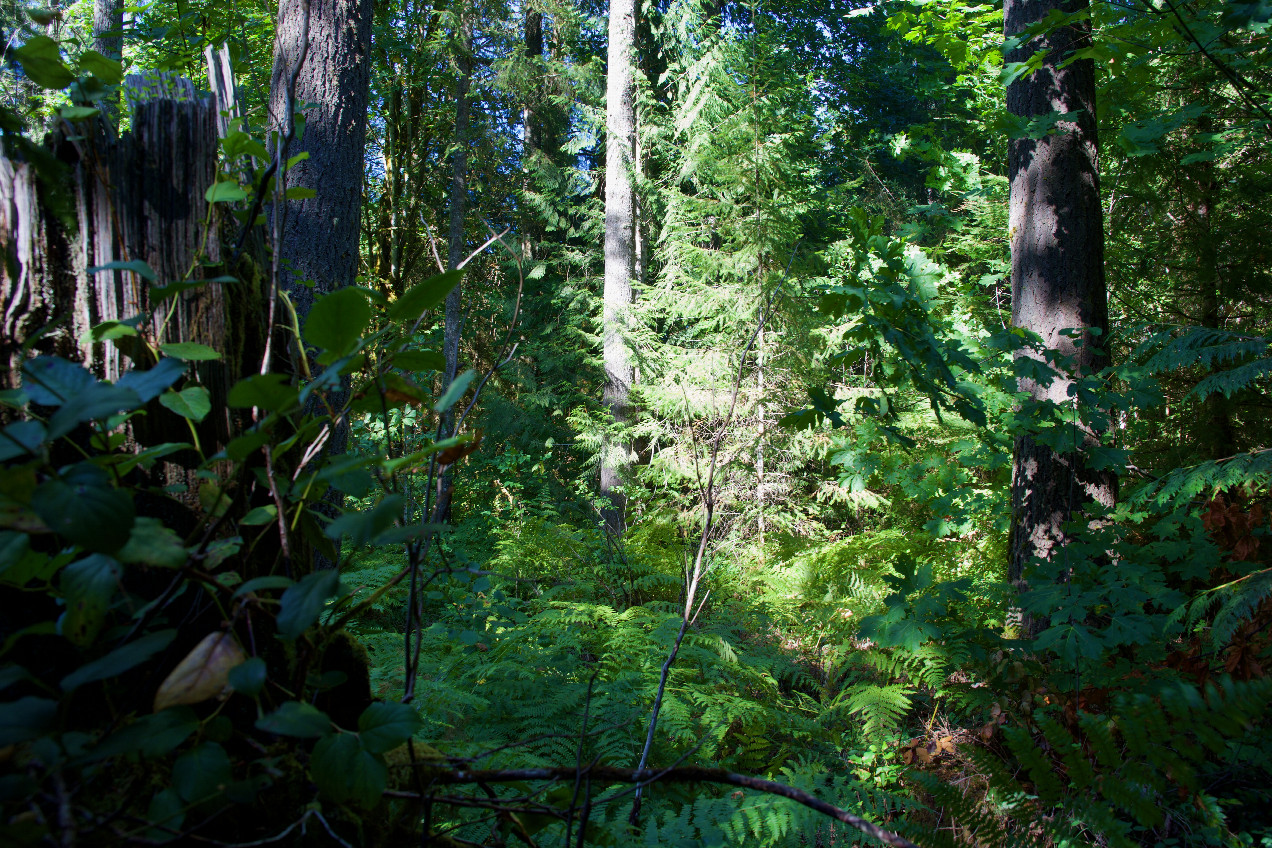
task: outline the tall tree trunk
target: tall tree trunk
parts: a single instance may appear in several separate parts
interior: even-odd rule
[[[636,247],[635,196],[632,175],[636,165],[636,129],[634,68],[637,8],[635,0],[610,0],[607,88],[607,115],[603,319],[603,353],[606,378],[603,400],[617,426],[628,423],[633,375],[627,332],[633,289]],[[604,513],[606,528],[617,536],[624,528],[625,498],[620,487],[630,463],[628,445],[607,440],[603,448],[600,490],[610,501]]]
[[[449,270],[457,269],[464,260],[467,247],[464,222],[466,209],[468,160],[467,156],[471,103],[469,95],[472,76],[473,27],[470,10],[461,10],[455,91],[456,111],[449,217],[449,229],[447,266]],[[462,283],[452,289],[445,301],[443,352],[445,361],[445,387],[453,382],[459,372],[460,344],[463,327]],[[450,468],[445,468],[438,479],[439,503],[447,503],[444,513],[449,511],[452,481]],[[455,436],[454,411],[453,407],[444,412],[443,437]]]
[[[1011,114],[1028,119],[1058,111],[1070,115],[1042,139],[1018,138],[1009,141],[1012,324],[1039,334],[1045,345],[1071,358],[1072,368],[1048,384],[1022,378],[1017,388],[1034,398],[1072,407],[1069,389],[1075,379],[1095,373],[1108,362],[1102,351],[1108,331],[1107,299],[1103,261],[1103,231],[1098,179],[1094,65],[1089,58],[1060,65],[1091,41],[1088,21],[1057,27],[1019,46],[1005,57],[1007,62],[1023,62],[1038,51],[1046,51],[1041,69],[1010,84],[1006,101]],[[1027,435],[1017,438],[1012,483],[1012,520],[1009,578],[1024,590],[1027,565],[1033,557],[1049,561],[1067,542],[1063,525],[1093,502],[1112,506],[1116,496],[1116,477],[1110,472],[1087,469],[1082,450],[1059,454]],[[1006,37],[1016,36],[1055,10],[1071,14],[1087,9],[1087,0],[1007,0],[1004,8]],[[1087,429],[1083,440],[1090,445],[1099,437]],[[1026,636],[1042,622],[1025,622]],[[1082,331],[1076,336],[1061,333],[1070,328]]]
[[[304,128],[280,155],[285,160],[307,152],[308,158],[287,169],[285,188],[310,188],[316,196],[288,202],[274,211],[276,228],[281,228],[281,238],[275,245],[280,287],[288,292],[302,325],[316,297],[354,283],[358,268],[365,143],[369,94],[372,0],[280,0],[270,98],[270,118],[282,144],[294,110],[307,103],[315,104],[304,111]],[[341,418],[330,435],[326,451],[331,457],[345,453],[348,440],[347,420]],[[337,410],[343,407],[348,394],[347,377],[337,390],[329,392],[324,405]],[[324,497],[324,511],[334,515],[338,494],[330,489]],[[324,556],[315,555],[315,567],[331,566]]]

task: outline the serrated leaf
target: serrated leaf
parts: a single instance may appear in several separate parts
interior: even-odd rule
[[[66,566],[60,576],[59,586],[66,605],[66,612],[61,622],[62,635],[74,644],[82,647],[91,643],[100,631],[122,575],[122,568],[114,559],[99,554],[95,554]]]
[[[161,405],[179,415],[197,423],[202,421],[211,410],[211,400],[207,389],[201,386],[190,386],[178,392],[168,392],[159,396],[158,400]]]
[[[144,516],[136,518],[127,543],[115,553],[115,558],[124,563],[139,563],[164,568],[179,568],[186,563],[188,555],[182,539],[176,532],[165,526],[159,519]]]
[[[157,713],[169,707],[185,704],[196,704],[221,694],[227,688],[230,670],[246,661],[246,656],[231,633],[218,631],[205,636],[163,681],[156,693],[152,710]]]
[[[332,723],[329,717],[319,709],[310,704],[296,701],[283,702],[277,710],[257,720],[255,724],[255,728],[269,733],[300,738],[315,738],[329,734],[332,730]]]
[[[104,470],[86,463],[82,463],[63,470],[60,475],[47,480],[35,490],[30,505],[48,527],[69,541],[92,551],[107,552],[115,551],[127,542],[133,526],[135,511],[129,491],[113,488]]]
[[[376,702],[367,707],[358,719],[359,734],[363,748],[373,754],[383,754],[405,743],[422,725],[419,715],[412,706],[396,702]]]
[[[277,619],[279,634],[284,639],[296,639],[310,626],[316,622],[328,599],[332,597],[338,592],[340,583],[338,571],[331,569],[325,569],[309,575],[287,589],[281,599],[281,606]]]

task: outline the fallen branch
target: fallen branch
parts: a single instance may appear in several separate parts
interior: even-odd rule
[[[584,778],[594,783],[626,783],[646,785],[658,782],[714,783],[736,786],[786,798],[846,825],[895,848],[920,848],[913,843],[899,835],[793,787],[761,778],[729,772],[723,769],[686,766],[664,770],[650,769],[624,769],[605,766],[529,768],[524,769],[453,770],[437,769],[437,762],[421,762],[418,766],[428,769],[424,779],[432,785],[511,783],[536,780],[573,781]],[[433,796],[392,790],[385,793],[387,797],[425,801]]]

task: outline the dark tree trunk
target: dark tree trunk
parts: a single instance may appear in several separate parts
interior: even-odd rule
[[[1042,139],[1018,138],[1009,141],[1012,324],[1039,334],[1045,345],[1071,358],[1071,368],[1048,385],[1022,378],[1018,388],[1035,398],[1072,408],[1069,389],[1076,378],[1098,372],[1108,361],[1102,351],[1109,330],[1103,260],[1103,230],[1098,177],[1094,66],[1092,60],[1079,60],[1060,67],[1072,53],[1090,43],[1089,23],[1084,21],[1054,29],[1021,45],[1006,56],[1006,62],[1023,62],[1039,50],[1047,53],[1041,69],[1009,85],[1006,103],[1011,114],[1029,119],[1057,111],[1070,115]],[[1012,485],[1012,520],[1009,578],[1024,588],[1027,565],[1033,557],[1048,561],[1066,542],[1063,523],[1081,514],[1089,503],[1114,504],[1117,480],[1111,472],[1087,469],[1082,449],[1059,455],[1027,435],[1017,439]],[[1014,37],[1055,10],[1070,13],[1085,10],[1088,0],[1006,0],[1004,35]],[[1099,437],[1086,429],[1082,438],[1089,446]],[[1079,329],[1076,337],[1061,331]]]
[[[280,0],[270,98],[270,119],[283,139],[291,122],[291,113],[307,103],[315,104],[304,111],[304,128],[282,153],[284,160],[306,152],[309,157],[287,170],[285,187],[314,190],[315,197],[290,201],[275,211],[275,232],[282,232],[275,249],[280,285],[291,296],[302,325],[316,297],[354,283],[358,270],[365,141],[369,94],[372,0]],[[327,443],[327,455],[344,454],[348,440],[347,422],[341,417]],[[342,409],[348,394],[348,379],[328,395],[325,403],[315,400],[315,408]],[[331,489],[324,498],[326,512],[333,514],[338,495]],[[316,567],[331,566],[324,556],[315,555]]]
[[[637,13],[636,0],[611,0],[609,14],[606,147],[603,324],[603,354],[606,378],[603,400],[617,426],[626,425],[630,415],[630,391],[634,376],[629,347],[628,326],[636,264],[636,201],[632,177],[637,165],[634,63]],[[626,442],[607,440],[603,447],[600,492],[610,500],[604,515],[607,530],[618,536],[623,531],[626,500],[620,488],[630,466],[630,450]]]
[[[369,60],[372,6],[369,0],[280,0],[269,115],[275,126],[286,126],[289,110],[310,102],[316,105],[304,112],[304,135],[290,144],[287,156],[310,155],[287,171],[287,188],[304,187],[316,191],[316,197],[288,202],[282,243],[276,246],[282,259],[283,285],[291,296],[301,317],[307,314],[315,297],[353,283],[358,269],[359,220],[363,187],[363,163],[369,90]],[[302,61],[294,92],[289,92],[290,77]]]

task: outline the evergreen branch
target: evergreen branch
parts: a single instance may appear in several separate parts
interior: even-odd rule
[[[624,769],[607,766],[589,766],[581,771],[576,767],[552,767],[523,769],[459,770],[433,770],[434,763],[420,763],[428,769],[427,778],[431,785],[514,783],[537,780],[574,781],[580,777],[596,783],[651,783],[657,781],[681,783],[712,783],[736,786],[786,798],[851,827],[887,845],[897,848],[921,848],[905,838],[794,787],[771,780],[730,772],[724,769],[687,766],[666,770],[644,769]],[[401,799],[424,801],[426,797],[413,792],[391,790],[384,793],[386,797]]]

